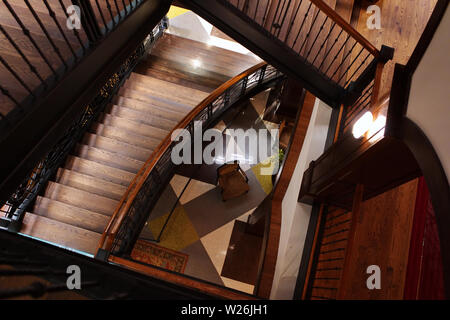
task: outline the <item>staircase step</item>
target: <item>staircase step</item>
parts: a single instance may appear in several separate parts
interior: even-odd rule
[[[156,90],[148,85],[139,82],[128,80],[124,85],[123,89],[120,93],[120,95],[127,96],[126,93],[127,90],[131,90],[139,92],[143,99],[147,100],[147,97],[155,97],[160,99],[164,99],[179,104],[183,104],[188,106],[192,108],[196,107],[202,100],[209,95],[203,92],[204,96],[197,98],[195,96],[191,96],[187,94],[182,96],[175,94],[173,90],[168,91]]]
[[[38,197],[33,210],[34,213],[46,218],[54,220],[80,228],[99,233],[103,233],[110,219],[110,217],[91,211],[76,207],[44,197]]]
[[[169,131],[158,128],[141,123],[124,118],[115,116],[108,114],[102,113],[99,118],[99,121],[105,125],[106,125],[120,129],[123,129],[140,135],[154,138],[162,141],[169,133]]]
[[[132,145],[121,141],[101,136],[89,133],[86,133],[82,140],[82,144],[112,152],[131,158],[136,159],[140,161],[146,161],[151,154],[152,150],[138,147]]]
[[[142,89],[152,93],[159,94],[162,96],[171,97],[175,96],[184,99],[188,99],[198,103],[208,96],[209,94],[203,91],[198,90],[173,83],[156,78],[148,76],[133,72],[130,77],[125,84],[131,86],[136,85]]]
[[[91,176],[82,174],[75,171],[68,170],[60,167],[57,173],[56,182],[71,187],[105,197],[116,200],[120,200],[125,192],[127,188],[124,186],[107,181]]]
[[[134,121],[144,123],[148,125],[156,127],[167,131],[171,131],[178,123],[177,121],[170,120],[159,117],[152,114],[145,113],[121,106],[111,105],[106,108],[106,112],[112,115],[122,117]]]
[[[31,213],[27,212],[24,217],[21,233],[46,241],[63,246],[69,249],[73,249],[93,255],[96,253],[97,247],[101,237],[101,234],[92,231],[77,227]]]
[[[115,127],[102,124],[97,122],[92,125],[90,129],[91,132],[108,138],[114,139],[137,146],[138,147],[154,150],[159,144],[161,140],[156,138],[140,135],[130,131]]]
[[[130,172],[112,167],[89,160],[74,156],[69,156],[65,164],[65,168],[87,175],[95,177],[114,183],[119,184],[123,186],[128,187],[131,182],[135,176],[135,174]]]
[[[92,211],[109,216],[111,216],[118,205],[119,201],[97,195],[81,190],[63,185],[55,182],[49,182],[47,187],[45,191],[45,197],[65,203],[73,206],[78,207]]]
[[[123,97],[129,98],[135,100],[165,108],[175,112],[179,112],[185,114],[189,113],[197,104],[191,105],[165,97],[143,91],[134,90],[129,88],[122,87],[119,91],[119,95]]]
[[[144,164],[144,162],[137,160],[133,158],[127,157],[120,154],[97,148],[86,145],[78,144],[74,151],[74,155],[84,159],[90,160],[107,166],[126,171],[131,173],[136,174]]]
[[[152,114],[159,117],[166,119],[171,120],[179,122],[187,113],[179,110],[173,111],[163,106],[159,106],[145,102],[124,97],[118,96],[113,100],[114,104],[139,111],[145,113]]]

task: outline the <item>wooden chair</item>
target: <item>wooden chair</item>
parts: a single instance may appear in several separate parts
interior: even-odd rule
[[[223,165],[217,169],[218,177],[218,183],[222,190],[222,197],[223,201],[224,201],[238,197],[248,192],[249,191],[248,178],[245,173],[240,167],[238,161],[234,161],[233,163],[229,163]]]

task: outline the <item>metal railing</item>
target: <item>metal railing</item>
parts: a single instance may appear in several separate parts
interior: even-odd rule
[[[263,0],[216,0],[226,4],[244,14],[248,20],[255,24],[269,36],[277,41],[281,42],[308,64],[314,67],[321,76],[347,90],[352,82],[356,82],[370,64],[380,58],[380,51],[376,48],[322,0],[281,0],[277,1]]]
[[[1,222],[0,227],[8,228],[17,231],[20,227],[24,215],[39,193],[47,184],[49,180],[56,172],[76,143],[81,139],[83,135],[89,128],[91,124],[105,108],[126,80],[139,61],[152,47],[162,35],[167,27],[167,20],[165,17],[153,30],[139,47],[135,51],[110,78],[90,104],[86,106],[82,115],[74,121],[71,127],[59,140],[49,153],[37,163],[35,167],[11,197],[4,203],[0,203]]]
[[[158,198],[173,175],[176,166],[171,159],[172,149],[179,143],[171,140],[171,132],[158,147],[143,166],[131,183],[127,191],[122,198],[101,238],[99,245],[99,252],[118,255],[124,254],[131,250],[134,243]],[[201,124],[204,130],[218,119],[234,104],[259,86],[268,84],[283,75],[273,67],[263,62],[251,68],[227,82],[217,89],[193,110],[174,128],[172,132],[178,129],[187,129],[193,135],[195,125]]]
[[[94,0],[38,0],[26,0],[19,2],[8,0],[2,0],[0,4],[0,35],[3,39],[0,49],[0,71],[2,75],[0,82],[0,133],[15,125],[21,118],[34,104],[38,98],[44,95],[54,87],[64,75],[77,66],[80,61],[94,49],[97,44],[142,4],[146,0],[106,0],[102,1]]]

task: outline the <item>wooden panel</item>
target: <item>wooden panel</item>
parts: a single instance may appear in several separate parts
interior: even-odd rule
[[[330,206],[325,214],[325,218],[318,242],[315,255],[316,259],[313,263],[313,269],[310,273],[309,285],[308,286],[309,290],[305,297],[313,300],[318,299],[333,299],[337,299],[337,295],[340,287],[343,268],[345,259],[352,216],[352,213],[340,208]]]
[[[393,189],[362,203],[360,219],[356,227],[352,252],[347,272],[352,275],[344,285],[342,292],[342,299],[402,299],[405,280],[408,255],[417,187],[417,179]],[[378,265],[381,269],[381,290],[368,290],[366,284],[367,277],[366,270],[369,265]]]

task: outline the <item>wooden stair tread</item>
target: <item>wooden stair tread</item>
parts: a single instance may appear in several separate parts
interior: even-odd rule
[[[49,182],[45,192],[45,197],[62,202],[67,204],[85,209],[109,216],[111,216],[118,205],[119,201],[97,195],[81,190],[67,186],[54,182]]]
[[[191,64],[194,59],[199,59],[202,63],[201,67],[207,70],[233,77],[244,71],[251,66],[256,64],[261,61],[253,56],[245,55],[240,53],[215,46],[211,46],[205,43],[181,37],[171,34],[166,34],[152,51],[152,55],[186,64]]]
[[[146,124],[134,121],[121,117],[114,116],[103,112],[100,116],[98,121],[106,125],[122,129],[144,136],[152,137],[153,138],[163,140],[169,133],[169,131],[151,126]]]
[[[54,220],[80,228],[99,233],[103,233],[110,219],[108,216],[84,209],[83,208],[75,207],[71,205],[44,197],[38,197],[34,206],[33,213],[46,218]]]
[[[149,95],[156,97],[161,97],[172,102],[176,102],[182,104],[195,107],[208,96],[208,93],[201,91],[180,86],[169,82],[146,76],[138,75],[134,72],[129,80],[125,83],[124,88],[127,89],[131,89]],[[138,76],[142,78],[135,80]]]
[[[153,77],[148,76],[133,72],[127,82],[127,84],[132,83],[142,86],[150,92],[160,93],[161,92],[168,93],[170,97],[175,96],[182,98],[193,98],[197,100],[200,99],[204,99],[209,94],[202,91],[187,87]]]
[[[120,200],[123,195],[126,191],[126,187],[121,185],[110,182],[102,179],[87,175],[82,174],[77,172],[62,168],[59,168],[55,182],[62,184],[88,192],[116,200]]]
[[[84,159],[74,156],[69,156],[66,162],[65,167],[66,168],[83,174],[92,176],[121,185],[127,187],[132,180],[136,176],[133,173],[115,168],[89,160]]]
[[[113,105],[121,106],[135,110],[141,112],[153,114],[162,118],[179,122],[187,114],[186,110],[174,110],[146,102],[141,101],[130,98],[118,96],[113,100]]]
[[[175,101],[165,97],[158,96],[157,94],[153,94],[143,91],[134,90],[129,88],[122,87],[119,91],[119,95],[123,97],[139,101],[153,105],[157,105],[157,106],[169,109],[169,110],[186,114],[192,110],[194,106],[187,104],[184,102]]]
[[[78,144],[73,154],[81,158],[96,162],[107,166],[126,171],[131,173],[136,174],[144,164],[144,162],[117,153],[102,149],[97,148],[82,144]]]
[[[121,141],[97,135],[89,133],[86,133],[82,139],[81,144],[83,144],[100,149],[104,149],[104,150],[117,153],[127,157],[139,160],[145,162],[151,154],[151,150],[138,147],[132,145]]]
[[[97,122],[92,125],[90,130],[92,133],[121,141],[126,142],[139,147],[154,150],[159,144],[161,140],[156,138],[140,135],[128,130],[106,125]]]
[[[101,237],[101,234],[50,219],[28,212],[24,216],[22,227],[20,233],[24,234],[53,243],[63,246],[69,249],[73,249],[94,255]]]
[[[138,111],[134,109],[128,108],[121,106],[111,105],[106,108],[106,112],[112,115],[122,117],[130,120],[147,124],[167,131],[171,131],[178,123],[177,121],[165,119],[155,115]]]
[[[151,59],[140,64],[135,68],[134,72],[139,74],[156,78],[202,91],[210,93],[229,79],[229,77],[222,74],[188,65],[156,56],[151,56]]]

